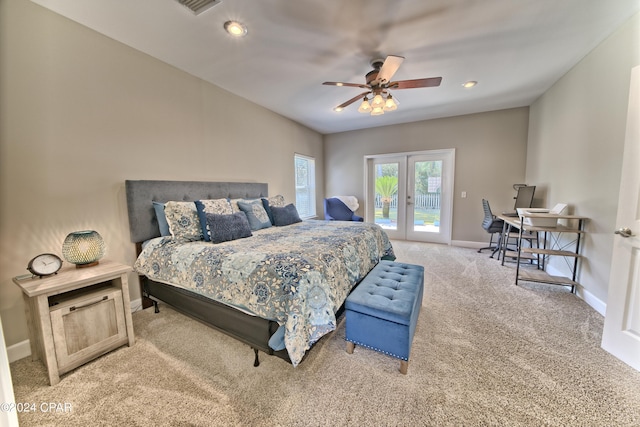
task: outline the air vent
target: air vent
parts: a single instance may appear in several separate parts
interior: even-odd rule
[[[222,0],[176,0],[181,4],[192,10],[196,16],[208,10],[214,6],[222,2]]]

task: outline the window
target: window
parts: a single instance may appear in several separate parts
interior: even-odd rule
[[[301,218],[311,218],[316,216],[316,205],[315,201],[316,197],[315,188],[315,162],[314,158],[298,154],[294,154],[295,166],[296,208]]]

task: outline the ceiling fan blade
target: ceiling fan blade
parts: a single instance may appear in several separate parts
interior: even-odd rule
[[[393,89],[407,89],[429,87],[436,87],[440,85],[442,77],[435,77],[433,78],[428,78],[409,80],[405,80],[397,81],[389,83],[388,88]]]
[[[369,86],[362,84],[351,83],[337,82],[324,82],[323,85],[343,86],[348,87],[357,87],[365,89],[369,87]]]
[[[370,91],[366,91],[356,96],[341,104],[334,108],[337,109],[342,109],[353,103],[358,100],[372,92]]]
[[[390,82],[392,77],[396,72],[404,60],[404,57],[392,55],[389,55],[385,60],[378,74],[376,79],[378,84],[384,84]]]

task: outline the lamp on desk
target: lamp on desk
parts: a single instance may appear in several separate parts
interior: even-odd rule
[[[97,231],[90,230],[78,231],[68,234],[64,241],[62,248],[62,254],[67,261],[73,264],[78,268],[88,267],[97,265],[104,254],[105,250],[105,245],[103,239]]]

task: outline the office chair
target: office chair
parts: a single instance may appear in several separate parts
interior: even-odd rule
[[[501,240],[504,223],[504,221],[495,217],[492,213],[489,203],[485,198],[482,201],[484,213],[484,218],[482,224],[483,229],[490,234],[490,239],[489,246],[479,249],[477,253],[481,253],[484,250],[489,249],[493,251],[490,257],[493,258],[496,252],[500,251],[501,244]],[[494,233],[498,233],[498,239],[495,246],[493,246]]]
[[[357,215],[341,200],[337,198],[333,197],[324,199],[324,215],[326,220],[354,221],[363,222],[364,218]]]

